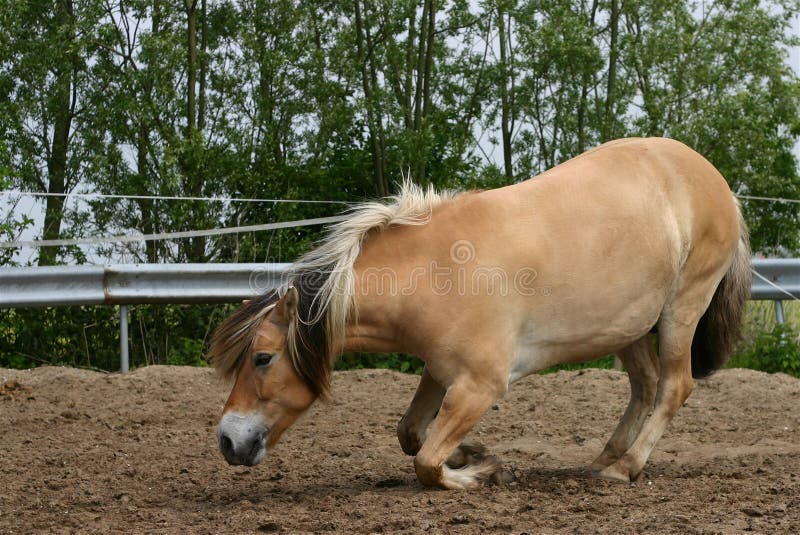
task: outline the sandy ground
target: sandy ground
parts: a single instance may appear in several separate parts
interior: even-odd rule
[[[394,429],[415,389],[417,377],[377,370],[337,373],[334,380],[335,401],[317,405],[288,433],[263,464],[254,468],[228,467],[217,450],[214,430],[228,390],[208,369],[152,366],[123,376],[56,367],[22,371],[0,369],[0,532],[271,533],[325,532],[536,533],[571,532],[687,533],[800,532],[800,379],[743,370],[728,370],[700,383],[654,451],[641,482],[630,485],[593,479],[583,468],[601,449],[627,402],[627,378],[620,372],[594,370],[530,377],[520,382],[485,417],[473,437],[503,459],[518,481],[471,492],[430,490],[418,485],[410,458],[402,455]]]

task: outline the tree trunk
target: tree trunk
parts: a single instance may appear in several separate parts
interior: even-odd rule
[[[139,186],[137,194],[142,195],[153,194],[147,187],[150,183],[147,165],[147,154],[149,143],[149,135],[147,126],[142,120],[137,137],[137,170]],[[154,203],[152,199],[138,199],[137,201],[142,217],[142,232],[145,234],[154,234]],[[145,240],[146,259],[148,263],[154,264],[158,262],[157,249],[157,241],[153,240]]]
[[[375,77],[374,61],[370,61],[364,49],[371,50],[372,45],[369,34],[365,27],[361,11],[360,0],[355,0],[356,45],[361,74],[362,83],[367,110],[367,118],[376,192],[378,196],[388,196],[388,186],[385,174],[385,141],[383,140],[381,118],[376,112],[376,96],[374,92],[373,81]]]
[[[197,0],[186,0],[187,28],[187,104],[186,108],[187,130],[187,137],[192,135],[196,127],[196,106],[197,62],[197,48],[196,43],[197,33],[196,29],[197,17]]]
[[[147,158],[150,147],[150,133],[152,129],[152,125],[145,114],[141,114],[136,139],[138,187],[136,193],[142,196],[157,194],[158,190],[154,185],[149,171]],[[156,230],[156,218],[154,201],[150,199],[140,199],[136,201],[141,213],[141,229],[144,234],[153,234]],[[159,263],[159,248],[160,242],[155,240],[146,240],[145,245],[146,261],[152,264]],[[159,0],[154,0],[151,21],[153,35],[158,35],[161,30],[161,6]],[[152,102],[155,82],[148,66],[148,70],[144,72],[143,91],[147,99]]]
[[[619,53],[618,34],[618,30],[620,14],[619,5],[619,0],[611,0],[611,9],[609,21],[610,32],[609,53],[609,61],[607,86],[601,142],[609,141],[614,135],[613,123],[615,119],[614,115],[616,84],[617,65]]]
[[[186,114],[187,124],[185,137],[183,161],[183,171],[186,177],[186,193],[191,196],[201,196],[203,182],[201,174],[201,166],[199,161],[200,151],[196,144],[199,143],[197,94],[198,74],[197,24],[197,0],[186,0],[187,28],[187,99]],[[189,238],[189,246],[187,252],[187,259],[191,262],[205,262],[206,242],[206,237]],[[203,221],[205,212],[205,205],[199,202],[194,205],[196,207],[191,222]]]
[[[586,134],[586,119],[588,104],[588,98],[592,77],[584,72],[581,83],[581,94],[577,114],[578,121],[577,144],[577,154],[585,152],[587,143]],[[589,26],[594,30],[596,22],[596,15],[598,4],[597,0],[593,0],[589,17]]]
[[[207,65],[208,61],[207,50],[207,0],[201,0],[201,30],[200,34],[201,38],[200,49],[199,72],[198,118],[197,121],[197,127],[199,131],[204,131],[206,119],[206,93]]]
[[[500,1],[497,8],[498,20],[498,30],[500,61],[500,78],[499,83],[501,98],[501,133],[503,148],[504,170],[505,176],[509,183],[513,182],[514,175],[513,168],[511,138],[512,134],[510,101],[508,85],[509,73],[508,43],[505,22],[505,11]]]
[[[435,0],[427,0],[424,7],[428,10],[425,49],[425,57],[423,78],[422,101],[422,108],[421,121],[419,125],[418,135],[424,144],[422,153],[417,166],[417,180],[421,183],[426,183],[427,160],[429,156],[428,143],[428,135],[429,125],[428,120],[430,111],[432,95],[431,94],[431,84],[433,61],[435,31],[436,9]]]
[[[405,125],[407,130],[413,130],[413,124],[414,118],[412,97],[413,79],[413,55],[414,43],[417,37],[416,26],[416,7],[412,5],[409,10],[408,17],[408,35],[406,43],[405,60],[405,100],[404,104],[405,110]]]
[[[69,144],[69,137],[73,116],[74,96],[74,70],[77,66],[74,57],[72,62],[59,68],[54,86],[54,104],[55,114],[50,153],[47,159],[48,193],[63,194],[67,192],[67,171]],[[43,240],[59,239],[62,224],[65,198],[60,196],[46,197]],[[62,0],[55,3],[55,22],[59,30],[70,24],[74,16],[72,0]],[[57,259],[58,247],[46,247],[39,250],[38,266],[54,265]]]

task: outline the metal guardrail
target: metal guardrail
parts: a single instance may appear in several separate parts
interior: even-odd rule
[[[755,258],[752,262],[752,268],[759,275],[773,283],[772,286],[754,274],[751,294],[751,300],[774,300],[779,301],[793,298],[800,298],[800,258],[768,259]]]
[[[0,268],[0,308],[13,308],[92,305],[120,305],[121,372],[128,370],[128,341],[127,337],[128,315],[127,304],[176,304],[236,302],[254,296],[278,285],[291,264],[149,264],[98,266],[71,266]],[[753,268],[757,275],[753,279],[751,298],[755,300],[774,300],[778,322],[783,323],[784,319],[782,300],[800,297],[800,258],[788,259],[753,259]]]
[[[250,297],[278,285],[289,264],[136,264],[134,265],[0,268],[0,308],[100,305],[216,303],[233,302]]]
[[[0,268],[0,308],[15,308],[96,305],[120,305],[120,370],[124,373],[129,370],[128,304],[178,304],[234,302],[252,297],[278,285],[290,264],[137,264],[105,266],[69,266]]]

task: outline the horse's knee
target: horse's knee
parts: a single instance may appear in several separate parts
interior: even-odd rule
[[[419,452],[421,445],[417,432],[407,421],[406,417],[403,417],[398,424],[397,431],[398,440],[404,453],[413,456]]]

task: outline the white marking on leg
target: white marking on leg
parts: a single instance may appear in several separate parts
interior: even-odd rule
[[[442,467],[442,477],[447,487],[453,489],[463,489],[465,490],[474,489],[478,487],[493,474],[498,471],[498,465],[496,460],[488,459],[482,462],[455,469],[448,467],[445,463]]]

